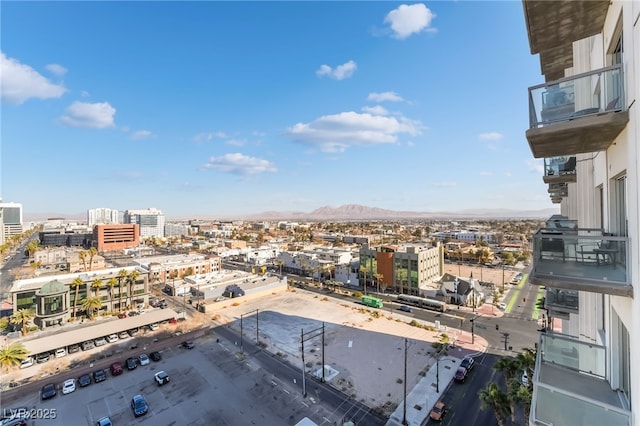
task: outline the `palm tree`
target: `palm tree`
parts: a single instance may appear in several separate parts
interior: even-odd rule
[[[100,309],[102,305],[101,299],[98,297],[90,297],[83,299],[81,307],[88,315],[89,319],[93,319],[93,314],[94,316],[95,311]]]
[[[87,269],[86,260],[88,253],[85,251],[83,250],[79,252],[79,258],[82,260],[83,264],[83,268],[86,273]]]
[[[89,270],[92,270],[92,263],[94,256],[98,254],[98,250],[94,247],[91,247],[88,252],[89,256]]]
[[[32,241],[26,246],[29,257],[30,259],[38,249],[38,242],[35,240]]]
[[[22,334],[25,335],[27,334],[27,326],[30,321],[34,318],[35,314],[34,310],[28,309],[20,309],[12,314],[9,321],[13,324],[20,324]]]
[[[73,316],[75,319],[76,315],[76,311],[78,303],[79,291],[80,286],[84,285],[84,281],[79,277],[76,277],[71,284],[71,287],[75,288],[75,295],[73,309]]]
[[[132,303],[133,295],[133,288],[135,284],[137,279],[140,275],[138,271],[134,269],[128,274],[129,290],[128,295],[129,293],[129,305],[133,304]]]
[[[103,283],[102,279],[97,278],[92,282],[91,287],[94,291],[95,292],[95,296],[98,297],[98,293],[103,284]]]
[[[110,311],[113,312],[113,291],[114,287],[118,285],[118,280],[116,277],[112,277],[107,281],[107,285],[109,289],[110,302],[111,306],[111,307]]]
[[[525,417],[525,419],[528,419],[530,414],[532,399],[532,391],[529,386],[520,386],[517,393],[517,397],[519,401],[523,406]],[[530,375],[529,383],[533,383]]]
[[[507,383],[507,391],[505,395],[507,402],[512,424],[515,424],[516,420],[516,411],[517,405],[520,401],[519,394],[519,390],[523,385],[517,376],[512,381]]]
[[[505,378],[506,383],[510,383],[510,382],[516,375],[519,369],[518,363],[515,359],[507,357],[501,357],[494,366],[494,369],[503,373]]]
[[[121,269],[118,273],[119,287],[120,292],[119,293],[119,311],[122,311],[122,289],[123,283],[126,279],[128,275],[127,271],[125,269]]]
[[[28,352],[22,343],[16,343],[18,342],[6,345],[0,349],[0,365],[8,370],[13,366],[18,365],[24,360],[28,357]]]
[[[504,426],[506,418],[509,408],[506,396],[499,388],[497,384],[492,382],[486,388],[482,389],[478,393],[483,409],[492,408],[495,413],[498,426]]]
[[[375,273],[374,276],[376,280],[378,294],[380,291],[380,283],[383,279],[384,278],[383,274]]]

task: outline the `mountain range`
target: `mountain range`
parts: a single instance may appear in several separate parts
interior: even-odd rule
[[[168,221],[193,219],[218,220],[245,219],[250,220],[292,220],[296,221],[309,220],[321,221],[340,220],[388,220],[401,219],[405,220],[416,219],[501,219],[545,219],[554,214],[559,214],[559,209],[551,208],[536,210],[497,209],[474,209],[446,212],[432,212],[398,211],[353,204],[348,204],[337,207],[327,206],[321,207],[310,212],[290,211],[268,211],[256,214],[246,215],[202,215],[180,216],[167,216]],[[24,220],[36,222],[43,221],[49,218],[63,218],[69,221],[86,221],[86,212],[73,214],[47,213],[24,213]]]

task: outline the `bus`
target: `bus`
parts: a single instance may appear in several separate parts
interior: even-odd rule
[[[423,308],[437,311],[441,312],[445,312],[447,309],[446,303],[438,300],[409,295],[402,294],[397,296],[397,301],[402,302]]]
[[[375,297],[369,296],[362,296],[361,301],[364,305],[375,308],[382,308],[383,306],[383,301],[380,299]]]

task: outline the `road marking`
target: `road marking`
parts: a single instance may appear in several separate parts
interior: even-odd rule
[[[283,388],[282,390],[286,393],[289,394],[291,393],[286,389]]]
[[[308,408],[311,407],[309,405],[302,401],[301,402],[302,404]]]
[[[271,383],[275,386],[277,386],[277,383],[276,382],[272,380]]]

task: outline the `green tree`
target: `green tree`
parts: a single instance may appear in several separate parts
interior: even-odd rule
[[[134,269],[128,274],[129,290],[129,305],[131,306],[133,302],[133,289],[136,282],[140,274],[136,269]]]
[[[532,389],[528,386],[520,386],[517,393],[517,397],[523,407],[525,419],[529,418],[531,408],[532,400]],[[532,380],[531,375],[529,382],[532,387]]]
[[[28,254],[29,258],[33,257],[33,256],[38,249],[38,243],[36,240],[32,240],[32,241],[28,243],[26,247]]]
[[[7,329],[10,323],[10,321],[8,317],[4,317],[0,318],[0,331],[3,331]]]
[[[94,313],[102,307],[102,303],[99,297],[89,297],[82,300],[81,308],[88,314],[89,319],[93,319]]]
[[[503,373],[506,383],[508,383],[515,377],[517,373],[520,369],[519,364],[515,359],[507,357],[501,357],[494,366],[494,369]]]
[[[91,247],[88,252],[89,258],[89,270],[92,270],[93,264],[93,260],[94,256],[98,254],[98,250],[94,247]]]
[[[94,291],[95,292],[95,296],[98,297],[98,294],[100,289],[103,285],[103,283],[102,279],[97,278],[92,282],[91,287]]]
[[[122,311],[122,296],[123,292],[122,291],[123,283],[127,280],[128,274],[126,270],[125,269],[121,269],[118,273],[119,287],[119,311]]]
[[[34,310],[28,309],[19,309],[12,314],[9,321],[13,324],[20,325],[22,334],[26,335],[28,331],[27,326],[32,319],[34,318],[35,314]]]
[[[114,311],[113,306],[113,295],[114,287],[118,285],[118,279],[115,277],[111,277],[107,282],[107,286],[109,290],[110,304],[111,305],[110,310],[112,312]]]
[[[80,286],[84,285],[84,282],[80,277],[76,277],[71,284],[71,287],[75,289],[75,295],[73,307],[73,316],[75,319],[76,315],[78,302]]]
[[[509,406],[506,395],[500,390],[497,384],[492,382],[485,388],[480,390],[478,394],[480,400],[483,408],[484,409],[490,408],[494,410],[498,426],[505,426],[506,415],[509,413]]]
[[[8,371],[12,367],[19,364],[28,357],[28,352],[22,343],[15,342],[9,345],[3,346],[0,350],[0,365]]]
[[[88,252],[83,250],[79,252],[79,258],[82,260],[83,264],[83,268],[85,272],[87,271],[87,267],[86,260],[88,253]]]

